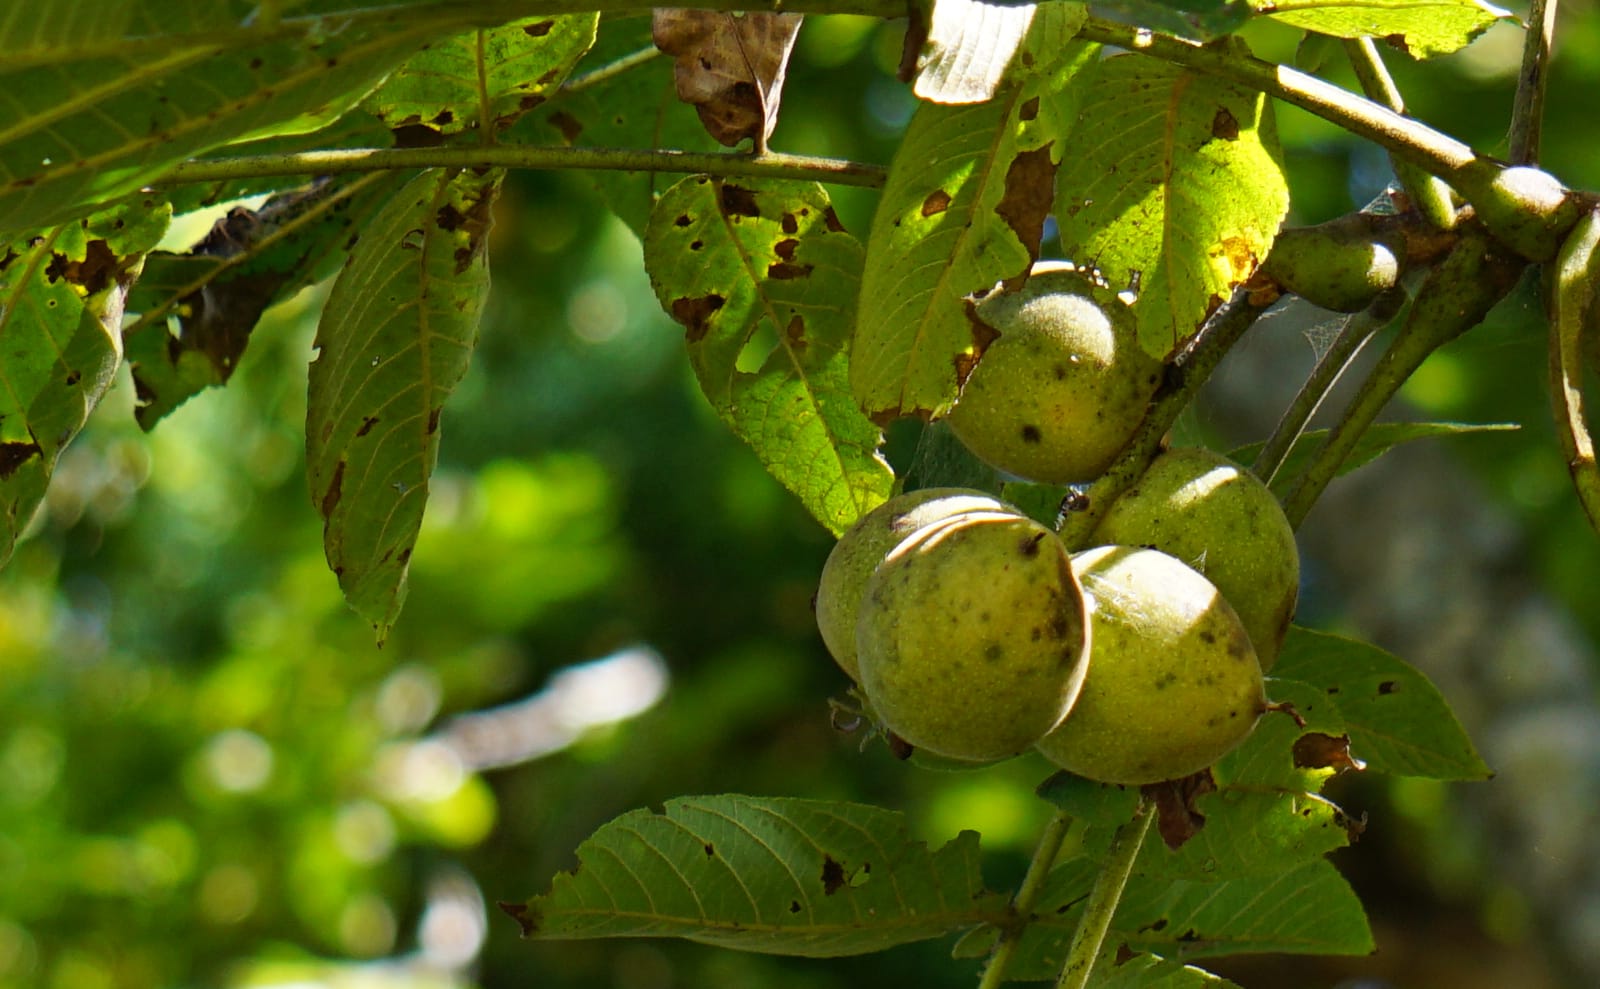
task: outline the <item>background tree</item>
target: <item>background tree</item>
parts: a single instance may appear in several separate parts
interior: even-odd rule
[[[678,101],[643,16],[562,15],[524,4],[53,5],[0,23],[9,108],[0,151],[0,225],[6,230],[0,450],[8,540],[32,524],[0,574],[0,985],[334,983],[359,971],[400,984],[971,984],[986,970],[981,932],[953,963],[942,945],[798,962],[671,941],[523,943],[486,900],[522,901],[573,864],[573,850],[608,820],[684,793],[849,800],[903,812],[870,818],[939,849],[965,827],[982,833],[982,881],[1001,903],[1016,888],[1053,813],[1030,793],[1050,768],[1033,756],[974,773],[927,773],[828,723],[825,700],[847,685],[825,658],[807,604],[831,538],[762,468],[778,450],[710,382],[730,365],[706,348],[682,351],[645,270],[660,286],[697,274],[670,266],[686,245],[650,234],[651,207],[677,180],[658,171],[613,173],[592,166],[662,167],[666,159],[582,153],[584,146],[711,150],[701,119]],[[1434,781],[1344,774],[1327,794],[1368,825],[1360,843],[1334,853],[1374,919],[1375,957],[1203,963],[1245,985],[1331,984],[1361,974],[1403,983],[1589,984],[1593,855],[1592,544],[1548,415],[1542,293],[1530,275],[1482,325],[1432,355],[1403,388],[1414,419],[1518,424],[1450,442],[1472,484],[1437,484],[1443,455],[1413,446],[1337,483],[1302,528],[1310,560],[1299,620],[1318,629],[1352,624],[1437,680],[1499,774],[1489,785],[1444,788]],[[894,75],[905,24],[851,16],[808,17],[788,66],[776,129],[756,140],[830,161],[736,154],[669,162],[745,181],[763,197],[771,175],[823,177],[837,224],[865,246],[827,248],[840,269],[896,270],[875,245],[883,165],[922,132]],[[1413,114],[1474,148],[1515,160],[1505,141],[1522,34],[1468,3],[1471,48],[1422,62],[1383,53]],[[1175,439],[1227,449],[1265,437],[1289,401],[1263,384],[1299,383],[1305,358],[1336,346],[1336,317],[1263,318],[1175,425]],[[1295,227],[1343,215],[1371,201],[1391,178],[1383,151],[1287,104],[1273,104]],[[1332,22],[1193,3],[1181,18],[1154,4],[1122,10],[1157,30],[1156,55],[1238,59],[1227,47],[1165,49],[1166,37],[1212,31],[1239,38],[1269,61],[1336,55],[1322,71],[1354,89],[1364,84],[1332,42],[1299,31]],[[1543,120],[1542,163],[1572,188],[1596,188],[1582,97],[1600,72],[1591,10],[1568,9]],[[423,454],[446,433],[424,487],[399,475],[367,490],[347,457],[385,424],[341,417],[342,400],[364,392],[414,401]],[[344,592],[367,620],[391,627],[380,650],[327,571],[376,544],[375,497],[419,527],[402,612],[390,564]],[[967,481],[959,458],[911,418],[889,424],[885,452],[897,475]],[[1040,162],[1041,131],[1021,127],[1002,148],[995,99],[964,113],[974,160]],[[1064,89],[1089,113],[1137,86],[1215,85],[1157,57],[1115,87]],[[822,520],[835,531],[888,489],[863,456],[854,505]],[[1105,227],[1041,226],[1045,256],[1071,253]],[[932,96],[982,84],[934,60],[918,84]],[[1421,162],[1471,196],[1474,160]],[[756,372],[777,338],[731,347],[733,367]],[[334,327],[354,327],[385,342],[378,350],[341,353]],[[419,366],[404,313],[425,311],[430,357]],[[1116,21],[1091,19],[1081,40],[1133,43]],[[1067,153],[1045,153],[1097,175],[1079,137],[1058,138]],[[1416,20],[1393,21],[1414,55],[1434,54]],[[999,7],[975,38],[1024,37]],[[321,332],[312,381],[309,479],[304,373]],[[1260,933],[1270,913],[1241,910],[1238,929]],[[512,166],[496,171],[406,171],[445,164]],[[1381,16],[1450,16],[1400,3]],[[417,258],[430,279],[388,275]],[[996,228],[993,198],[968,209]],[[829,295],[842,312],[855,296],[842,283]]]

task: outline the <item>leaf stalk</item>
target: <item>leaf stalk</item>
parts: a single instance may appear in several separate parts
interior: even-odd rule
[[[1026,927],[1031,921],[1034,907],[1070,829],[1071,817],[1059,812],[1047,824],[1022,882],[1013,898],[1011,907],[1015,922],[1013,926],[1003,930],[981,978],[977,989],[997,989],[1005,982],[1005,975]]]
[[[1055,985],[1057,989],[1084,989],[1089,985],[1096,961],[1100,955],[1112,920],[1154,815],[1150,802],[1142,797],[1132,819],[1120,826],[1113,838],[1106,863],[1092,888],[1070,946],[1067,959]]]

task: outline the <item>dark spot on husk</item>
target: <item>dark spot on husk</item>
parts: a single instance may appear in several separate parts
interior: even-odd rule
[[[1042,442],[1042,436],[1038,427],[1031,424],[1027,424],[1021,427],[1020,434],[1022,440],[1027,443],[1036,444]]]

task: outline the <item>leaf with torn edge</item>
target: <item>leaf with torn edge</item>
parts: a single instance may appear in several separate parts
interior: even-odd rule
[[[156,199],[135,199],[78,221],[0,248],[0,379],[0,564],[4,563],[42,500],[60,454],[84,424],[110,384],[121,358],[121,323],[128,290],[138,277],[145,253],[161,239],[171,215],[165,203]]]
[[[350,606],[373,623],[381,643],[404,600],[407,566],[420,526],[438,453],[440,419],[444,403],[467,369],[488,287],[486,248],[492,206],[503,172],[452,174],[435,168],[420,174],[397,193],[362,232],[331,292],[314,341],[319,353],[310,368],[307,420],[307,467],[312,499],[324,519],[324,549]]]
[[[1003,915],[1004,899],[984,888],[979,870],[978,834],[967,830],[937,851],[910,837],[902,814],[870,806],[818,800],[721,795],[668,799],[662,812],[636,809],[604,825],[578,847],[578,867],[555,877],[549,892],[521,904],[502,903],[529,938],[674,937],[738,950],[808,957],[834,957],[878,951],[997,920]]]
[[[895,477],[878,451],[883,434],[851,401],[846,354],[862,258],[861,246],[840,224],[822,187],[813,183],[717,179],[695,175],[676,184],[658,202],[644,236],[646,263],[654,290],[664,309],[685,328],[688,353],[703,392],[724,421],[754,449],[767,471],[798,496],[807,509],[836,536],[889,496]]]
[[[719,142],[730,147],[749,137],[757,151],[763,150],[776,125],[787,62],[802,18],[800,14],[753,12],[740,14],[658,7],[653,13],[653,39],[660,50],[675,57],[674,83],[680,100],[695,106],[707,131]]]

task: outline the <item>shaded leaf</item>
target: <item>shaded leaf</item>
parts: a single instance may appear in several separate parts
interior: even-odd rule
[[[1373,461],[1396,445],[1416,440],[1473,433],[1515,430],[1521,427],[1513,423],[1476,424],[1449,422],[1385,422],[1373,424],[1364,432],[1339,469],[1338,475],[1347,474]],[[1298,437],[1287,454],[1271,485],[1273,491],[1281,497],[1286,494],[1313,460],[1328,436],[1328,430],[1309,430]],[[1252,443],[1232,451],[1228,456],[1236,462],[1247,464],[1254,462],[1262,447],[1263,443]]]
[[[1063,251],[1072,259],[1098,266],[1113,286],[1137,285],[1138,299],[1134,306],[1142,345],[1154,356],[1164,357],[1189,336],[1264,260],[1289,203],[1270,105],[1262,94],[1138,55],[1121,55],[1102,61],[1088,77],[1072,155],[1059,174],[1056,209]]]
[[[1454,52],[1471,43],[1498,20],[1513,18],[1510,12],[1478,0],[1276,0],[1263,6],[1267,17],[1298,28],[1342,38],[1372,37],[1413,57],[1424,58]]]
[[[1208,41],[1239,29],[1254,15],[1252,0],[1106,0],[1096,6],[1120,12],[1122,20],[1141,25],[1155,31],[1199,41]]]
[[[393,128],[418,128],[440,136],[485,129],[492,136],[506,129],[521,115],[544,103],[594,42],[598,13],[530,18],[490,28],[479,28],[438,40],[410,58],[363,101],[363,106]]]
[[[426,19],[405,18],[396,12],[393,18],[300,19],[297,34],[224,34],[229,46],[207,35],[182,35],[161,46],[143,42],[86,53],[75,59],[68,50],[52,62],[0,69],[0,87],[10,95],[0,109],[0,230],[28,230],[151,183],[172,163],[236,139],[317,128],[337,116],[438,29]]]
[[[1113,829],[1132,819],[1139,802],[1140,794],[1137,788],[1091,781],[1064,771],[1054,774],[1037,788],[1038,795],[1075,819]]]
[[[1422,672],[1372,644],[1297,627],[1293,627],[1268,681],[1272,696],[1287,695],[1311,726],[1332,734],[1348,734],[1351,754],[1367,763],[1370,771],[1443,780],[1482,780],[1491,774],[1443,697]]]
[[[653,38],[658,49],[675,57],[674,82],[678,98],[695,107],[706,130],[722,145],[732,146],[749,137],[757,150],[763,149],[776,126],[788,58],[801,22],[800,14],[759,12],[735,13],[657,7],[652,13]]]
[[[659,200],[644,238],[647,269],[661,306],[685,328],[689,357],[703,392],[725,422],[754,449],[768,471],[792,491],[822,524],[838,535],[888,496],[895,477],[877,452],[882,433],[856,408],[849,395],[846,351],[861,260],[861,246],[839,223],[821,186],[809,183],[716,180],[697,175],[679,182]]]
[[[914,91],[920,99],[943,104],[963,104],[987,101],[995,96],[1008,68],[1023,41],[1039,7],[1035,4],[998,4],[972,0],[938,0],[933,5],[927,37],[918,59]],[[1088,13],[1080,4],[1069,7],[1058,29],[1066,36],[1080,27]]]
[[[1094,977],[1096,989],[1236,989],[1235,983],[1195,967],[1181,964],[1151,953],[1134,953],[1124,945],[1119,945],[1098,962]]]
[[[0,247],[0,414],[0,564],[4,564],[43,497],[59,455],[82,426],[110,384],[121,357],[121,322],[128,289],[138,276],[144,253],[161,239],[171,215],[162,202],[134,200],[29,240]]]
[[[967,106],[919,105],[897,150],[872,225],[862,286],[863,305],[852,345],[851,382],[856,399],[871,418],[881,423],[900,416],[938,417],[948,411],[968,370],[993,333],[968,314],[968,298],[989,292],[1000,281],[1022,279],[1038,254],[1044,219],[1051,207],[1051,184],[1074,113],[1074,98],[1067,83],[1096,56],[1097,47],[1072,40],[1076,8],[1054,3],[1039,9],[1024,44],[1033,67],[1005,86],[991,102]]]
[[[485,251],[492,202],[502,174],[449,173],[431,169],[406,184],[364,229],[328,299],[315,340],[319,355],[311,365],[307,417],[307,460],[312,499],[324,519],[324,552],[351,606],[375,625],[381,642],[403,603],[407,567],[426,503],[438,449],[440,416],[446,399],[467,369],[488,287]]]
[[[652,45],[646,20],[607,21],[595,46],[569,84],[561,88],[548,104],[514,128],[507,137],[543,144],[555,140],[569,146],[616,148],[663,147],[697,151],[717,149],[693,109],[675,97],[672,84],[673,64]],[[642,238],[657,197],[680,178],[669,173],[586,170],[583,179],[592,184],[612,211]]]
[[[246,347],[251,333],[265,309],[334,272],[362,226],[406,177],[374,172],[363,176],[320,181],[300,190],[271,198],[257,211],[238,206],[215,224],[211,232],[187,254],[156,252],[146,259],[144,272],[129,298],[127,309],[141,318],[124,330],[125,347],[137,395],[136,418],[147,431],[173,409],[204,388],[227,383]]]
[[[556,876],[548,893],[521,904],[502,904],[522,925],[525,937],[541,939],[672,936],[738,950],[816,957],[858,954],[939,936],[1000,917],[1004,898],[985,890],[979,872],[977,833],[967,831],[935,852],[909,837],[903,815],[871,806],[812,800],[721,795],[668,800],[662,813],[638,809],[609,822],[579,846],[577,869]]]

